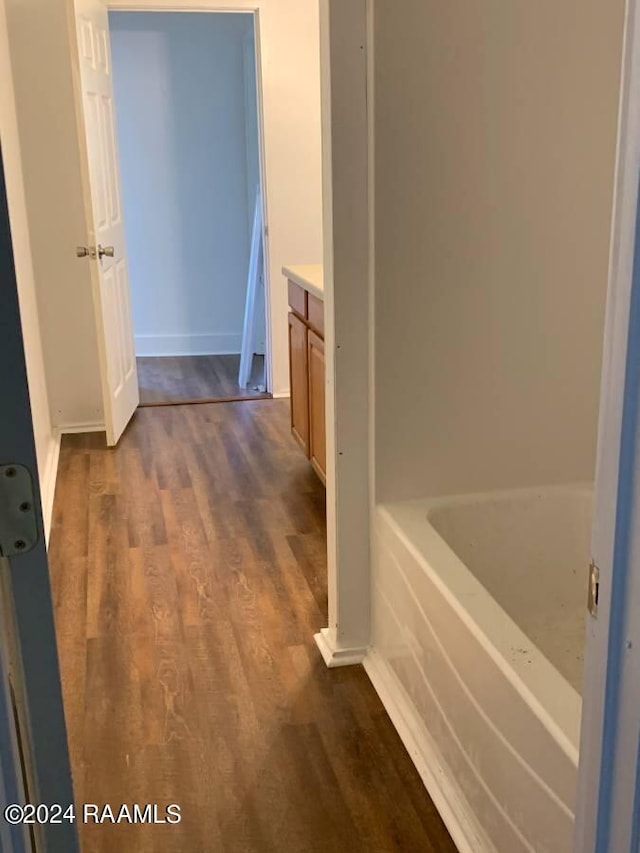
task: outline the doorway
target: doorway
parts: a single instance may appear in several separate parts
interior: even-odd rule
[[[260,138],[254,14],[242,13],[142,12],[110,11],[109,22],[121,188],[129,268],[131,306],[140,406],[152,406],[268,397],[265,278],[262,245]]]

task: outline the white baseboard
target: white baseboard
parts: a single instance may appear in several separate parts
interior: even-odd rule
[[[327,666],[331,668],[358,664],[362,662],[367,652],[367,646],[353,647],[337,647],[332,640],[331,634],[328,628],[323,628],[320,632],[314,635],[315,641]]]
[[[105,422],[83,422],[59,425],[56,428],[60,434],[75,434],[95,432],[102,432],[106,431]]]
[[[48,545],[51,530],[53,507],[60,451],[61,437],[60,431],[56,429],[52,431],[52,435],[45,465],[42,473],[40,486],[43,520],[46,544]]]
[[[272,392],[272,398],[275,399],[286,399],[290,398],[290,393],[289,389],[284,391]]]
[[[495,849],[479,826],[468,803],[449,768],[443,760],[429,733],[401,684],[385,662],[374,649],[370,649],[363,661],[364,668],[414,764],[459,853],[493,853]]]
[[[143,334],[135,336],[135,347],[136,355],[143,357],[167,356],[210,355],[240,354],[242,338],[240,333],[212,333],[210,334],[171,334],[165,335]]]

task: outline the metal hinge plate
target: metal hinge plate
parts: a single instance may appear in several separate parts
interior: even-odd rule
[[[33,484],[29,469],[19,464],[0,464],[0,557],[10,557],[28,552],[35,546],[38,540],[38,528],[34,502]]]
[[[599,568],[593,560],[589,567],[588,592],[588,611],[593,618],[597,618],[600,582],[599,578],[600,574]]]

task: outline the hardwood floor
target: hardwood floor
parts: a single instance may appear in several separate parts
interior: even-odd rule
[[[269,394],[254,389],[263,381],[264,356],[254,356],[250,380],[247,389],[241,389],[238,384],[239,355],[205,355],[199,356],[156,357],[137,357],[137,365],[141,407],[183,404],[188,403],[270,398]]]
[[[407,754],[361,667],[327,670],[313,642],[313,633],[327,623],[324,489],[290,435],[288,402],[270,400],[213,405],[139,409],[116,450],[105,449],[103,434],[63,436],[50,557],[63,685],[77,803],[179,803],[183,822],[174,826],[126,825],[80,826],[83,853],[304,853],[456,851]]]

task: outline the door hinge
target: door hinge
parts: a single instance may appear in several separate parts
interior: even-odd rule
[[[28,468],[18,464],[1,464],[0,469],[0,557],[10,557],[29,552],[38,542],[38,525],[35,507],[32,477]]]
[[[589,568],[588,591],[588,611],[593,618],[597,618],[600,583],[600,570],[594,561],[591,561]]]

